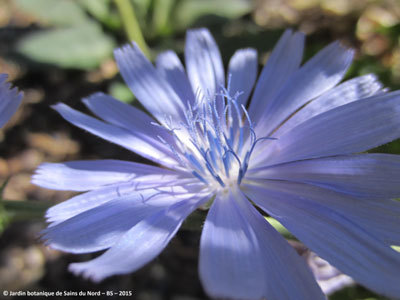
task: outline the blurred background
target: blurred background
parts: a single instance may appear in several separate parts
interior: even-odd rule
[[[134,154],[73,127],[50,108],[52,104],[63,102],[85,112],[80,100],[96,91],[106,92],[125,102],[137,105],[135,98],[122,81],[113,58],[113,49],[135,39],[152,60],[163,50],[173,49],[182,57],[186,29],[205,26],[211,30],[220,48],[225,66],[236,49],[250,47],[258,49],[260,69],[283,30],[290,27],[307,33],[306,59],[334,40],[340,39],[343,44],[356,50],[355,62],[347,74],[347,78],[373,72],[390,89],[400,89],[400,1],[394,0],[114,0],[0,0],[0,73],[9,73],[9,80],[25,93],[23,104],[13,118],[0,132],[0,184],[4,183],[1,190],[3,199],[0,203],[0,290],[35,291],[133,291],[133,299],[144,300],[162,299],[181,300],[208,299],[201,287],[197,273],[197,266],[200,231],[181,230],[162,254],[154,261],[134,274],[113,277],[97,285],[67,272],[69,262],[89,260],[95,255],[70,255],[46,248],[38,239],[40,231],[45,228],[43,213],[48,206],[72,197],[73,193],[41,189],[30,184],[30,177],[35,168],[44,161],[53,162],[81,159],[113,159],[139,160]],[[330,299],[385,299],[357,285],[353,285],[331,294]],[[396,141],[378,148],[373,152],[400,153],[400,142]]]

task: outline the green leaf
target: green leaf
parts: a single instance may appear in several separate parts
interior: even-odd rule
[[[171,20],[171,14],[173,7],[175,3],[175,0],[155,0],[155,4],[154,7],[152,21],[154,33],[164,35],[171,33],[172,30],[170,22]]]
[[[115,98],[123,102],[128,103],[132,103],[134,100],[135,99],[133,94],[131,90],[124,84],[120,82],[113,82],[110,87],[109,90],[109,94],[110,94]]]
[[[204,210],[196,210],[186,218],[181,227],[182,230],[195,231],[201,231],[205,220],[206,218],[207,212]]]
[[[3,198],[4,190],[10,178],[8,178],[1,184],[0,191],[0,236],[4,230],[5,230],[10,221],[10,215],[8,214],[4,208],[3,203]]]
[[[87,11],[98,20],[107,26],[112,29],[116,29],[122,27],[121,21],[118,16],[114,11],[110,9],[111,0],[79,0],[78,3]]]
[[[209,15],[213,15],[228,18],[236,18],[248,13],[252,11],[252,2],[247,0],[204,0],[200,1],[196,0],[182,0],[176,9],[175,14],[174,22],[176,22],[176,26],[180,29],[189,27],[192,24],[198,19],[203,16]]]
[[[88,18],[83,10],[75,1],[67,0],[15,0],[17,6],[23,11],[31,15],[36,18],[40,21],[46,24],[58,26],[75,25],[87,22]]]
[[[146,55],[149,59],[151,55],[150,50],[147,45],[143,35],[139,21],[137,17],[136,7],[130,2],[126,0],[114,0],[115,4],[120,14],[127,36],[130,41],[135,41],[144,54]]]
[[[94,16],[99,19],[102,19],[107,17],[109,13],[109,10],[110,0],[78,0],[78,3]]]
[[[148,14],[152,3],[152,0],[126,0],[128,1],[132,2],[131,3],[135,8],[136,14],[137,12],[137,17],[141,19],[142,20],[144,20]]]
[[[392,245],[391,248],[398,252],[400,252],[400,246]]]
[[[48,202],[28,201],[21,201],[1,200],[1,204],[6,214],[10,221],[29,220],[38,219],[42,219],[45,212],[52,204]]]
[[[10,179],[10,177],[9,177],[1,184],[0,189],[0,204],[1,202],[2,197],[3,199],[4,190],[8,183]]]
[[[32,34],[23,39],[17,46],[17,51],[23,55],[35,61],[42,63],[51,64],[66,68],[91,69],[96,67],[107,58],[111,56],[115,43],[109,36],[105,35],[97,24],[91,23],[85,23],[78,27],[64,28],[57,28]]]
[[[271,225],[281,234],[286,238],[289,239],[295,239],[295,238],[280,222],[275,219],[271,217],[265,217],[265,218],[270,224]]]
[[[10,222],[10,217],[9,215],[3,207],[0,200],[0,236],[2,233],[7,227]]]

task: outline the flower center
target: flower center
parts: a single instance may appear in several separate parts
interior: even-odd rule
[[[163,126],[174,138],[174,144],[168,143],[160,137],[161,141],[169,146],[182,167],[189,171],[202,182],[216,188],[225,188],[234,184],[240,185],[246,173],[252,152],[259,141],[273,138],[266,137],[257,139],[252,123],[245,107],[238,104],[238,99],[242,93],[238,92],[231,96],[228,89],[222,87],[220,92],[212,97],[196,96],[197,103],[193,106],[188,103],[184,121],[178,124],[170,118],[164,123],[168,126]]]

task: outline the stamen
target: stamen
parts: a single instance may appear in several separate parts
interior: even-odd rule
[[[259,141],[266,140],[277,140],[277,138],[267,137],[264,137],[256,139],[254,143],[252,144],[251,148],[246,154],[244,161],[244,174],[247,171],[248,165],[249,160],[252,153],[256,145]],[[255,136],[255,133],[254,134]]]
[[[187,167],[186,163],[184,162],[174,147],[166,141],[159,135],[157,135],[157,138],[164,144],[168,146],[173,154],[176,158],[179,163],[182,167]]]
[[[232,102],[236,112],[238,123],[239,121],[239,127],[242,127],[243,126],[242,117],[240,113],[240,109],[239,109],[237,101],[237,97],[244,93],[241,93],[237,92],[232,100]]]
[[[195,171],[192,171],[192,174],[203,182],[203,183],[208,184],[207,180],[205,179]]]
[[[168,146],[180,165],[189,170],[193,176],[205,184],[209,185],[216,182],[222,187],[226,187],[226,182],[231,182],[236,178],[236,183],[240,185],[247,171],[250,159],[257,144],[264,140],[272,140],[276,138],[266,137],[257,138],[252,121],[244,105],[239,105],[238,99],[243,93],[238,91],[234,95],[230,95],[231,87],[231,75],[228,79],[227,88],[221,86],[221,90],[213,96],[204,97],[203,93],[199,88],[196,92],[196,100],[194,105],[188,102],[184,120],[177,126],[171,116],[164,116],[164,126],[152,121],[152,125],[165,129],[175,140],[173,144],[158,136],[161,142]],[[245,143],[246,134],[250,139],[249,144]],[[175,132],[182,129],[184,132]],[[247,119],[248,125],[244,125]],[[237,165],[233,163],[236,159]]]
[[[230,176],[229,177],[230,162],[229,157],[230,156],[226,155],[226,151],[225,154],[224,153],[222,160],[223,158],[223,162],[226,176],[229,178]]]
[[[206,166],[210,173],[218,182],[222,187],[225,187],[225,184],[224,183],[218,174],[215,173],[212,167],[208,161],[208,160],[207,158]]]
[[[199,170],[203,173],[204,173],[204,170],[202,166],[198,161],[193,155],[189,153],[185,153],[185,156],[192,164],[193,165]]]
[[[216,159],[216,155],[218,150],[215,144],[215,139],[213,137],[211,132],[209,131],[207,131],[207,139],[209,144],[210,150],[211,155],[214,162]]]
[[[239,165],[239,166],[241,170],[242,165],[240,160],[236,153],[235,152],[231,150],[227,150],[224,155],[224,156],[228,154],[232,154],[237,161]]]
[[[243,135],[243,127],[240,127],[239,130],[239,138],[237,150],[238,155],[240,155],[243,145],[244,140]]]
[[[233,151],[232,148],[231,140],[227,138],[228,137],[224,134],[223,134],[225,141],[229,149]]]
[[[210,158],[211,160],[211,161],[213,168],[218,170],[218,167],[216,159],[214,152],[209,149],[207,149],[206,154],[207,160],[208,162]]]
[[[212,110],[215,117],[213,118],[212,118],[217,134],[217,136],[221,136],[221,126],[219,114],[218,114],[216,106],[216,101],[213,101]],[[210,105],[211,107],[211,104]]]
[[[241,105],[243,112],[244,112],[248,122],[251,129],[253,130],[253,125],[249,115],[246,109],[243,104]]]

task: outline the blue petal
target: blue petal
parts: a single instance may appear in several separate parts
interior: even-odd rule
[[[294,299],[292,300],[325,299],[323,294],[307,264],[287,242],[260,214],[243,195],[240,204],[240,208],[247,221],[256,234],[259,244],[261,255],[258,263],[262,263],[266,271],[266,278],[264,284],[264,298],[271,300]]]
[[[246,186],[246,195],[264,210],[279,221],[299,239],[307,245],[314,252],[340,270],[354,278],[358,282],[375,291],[390,297],[397,297],[400,293],[400,287],[398,280],[398,274],[400,267],[400,255],[364,228],[346,216],[346,211],[340,211],[332,208],[324,203],[319,203],[301,196],[297,197],[285,192],[287,190],[276,191],[260,186]],[[324,194],[321,193],[320,201],[324,200]]]
[[[291,129],[314,116],[339,106],[371,96],[377,93],[382,93],[383,86],[377,79],[375,75],[369,74],[349,80],[329,90],[317,98],[300,110],[280,127],[275,135],[276,136],[280,136]]]
[[[351,63],[353,55],[353,50],[349,50],[342,48],[338,42],[335,42],[326,47],[318,53],[296,72],[290,78],[281,89],[277,95],[271,100],[265,108],[256,128],[256,133],[262,136],[268,135],[302,106],[314,98],[329,90],[341,81]]]
[[[284,191],[285,193],[294,197],[302,197],[319,204],[324,205],[342,214],[363,227],[377,238],[389,245],[400,245],[400,202],[392,200],[378,199],[361,199],[352,197],[318,187],[305,184],[283,181],[268,181],[263,180],[258,182],[263,184],[267,189],[278,191]]]
[[[249,96],[251,92],[257,76],[257,66],[258,68],[257,54],[256,50],[248,48],[236,51],[232,57],[229,63],[228,72],[228,76],[230,76],[230,93],[232,97],[238,92],[242,93],[238,99],[238,104],[239,108],[242,105],[246,106]]]
[[[46,212],[46,216],[47,222],[51,222],[53,226],[83,212],[94,208],[112,200],[118,197],[124,196],[130,193],[135,192],[135,186],[130,183],[124,183],[117,186],[112,185],[101,188],[85,193],[75,196],[54,206],[50,207]],[[123,191],[121,194],[121,190]]]
[[[265,158],[269,165],[305,159],[348,154],[365,151],[391,141],[400,137],[400,92],[395,92],[384,94],[371,97],[362,101],[355,101],[320,114],[306,121],[285,134],[274,141],[268,149],[265,149],[261,155]]]
[[[159,202],[154,203],[153,199],[156,194],[153,190],[151,193],[136,193],[136,195],[117,198],[106,203],[77,215],[63,222],[57,224],[45,230],[43,238],[49,246],[55,249],[73,253],[89,253],[105,249],[110,247],[117,242],[120,237],[140,221],[173,203],[173,199],[169,194],[169,198],[163,197],[163,204]]]
[[[83,212],[101,205],[118,197],[133,196],[138,195],[142,198],[143,195],[148,195],[164,193],[167,195],[185,195],[189,193],[199,193],[203,187],[202,183],[196,182],[192,182],[197,179],[180,177],[176,175],[170,176],[161,176],[157,174],[146,176],[139,181],[127,182],[110,185],[82,194],[60,203],[48,209],[46,213],[46,218],[48,222],[53,222],[54,225],[59,223]]]
[[[16,88],[11,89],[11,85],[6,82],[7,76],[6,74],[0,74],[0,127],[3,127],[14,114],[18,108],[22,100],[23,94],[18,92]]]
[[[224,70],[220,53],[215,41],[207,29],[203,28],[204,29],[199,29],[187,31],[185,49],[185,58],[187,73],[194,93],[198,94],[200,90],[203,97],[213,97],[223,87],[225,82],[224,77]]]
[[[267,106],[275,97],[291,76],[299,67],[302,59],[304,46],[304,34],[299,32],[293,33],[292,30],[286,30],[273,50],[266,63],[261,73],[257,83],[255,89],[249,108],[249,114],[253,122],[258,123]]]
[[[170,150],[167,146],[156,140],[143,137],[147,134],[139,131],[134,133],[123,128],[108,124],[84,114],[71,108],[64,104],[60,103],[52,107],[61,114],[63,118],[78,127],[83,129],[108,141],[116,144],[135,152],[144,157],[167,166],[176,166],[177,163]]]
[[[161,74],[169,83],[174,90],[181,99],[185,106],[188,102],[193,106],[195,102],[195,98],[188,78],[180,60],[174,51],[167,51],[158,55],[156,62],[157,69]]]
[[[90,261],[82,263],[74,263],[70,265],[70,270],[76,274],[81,274],[96,281],[100,281],[107,277],[114,275],[130,273],[140,268],[155,258],[167,245],[172,238],[176,233],[183,221],[191,212],[205,201],[195,198],[176,203],[167,208],[157,212],[149,216],[137,224],[120,238],[117,243],[102,255]]]
[[[298,161],[267,167],[254,168],[248,171],[248,178],[271,179],[286,180],[311,184],[351,195],[357,197],[376,199],[400,198],[400,156],[387,154],[354,154],[356,155],[339,156]]]
[[[259,260],[261,254],[256,234],[241,212],[233,196],[230,192],[228,196],[217,196],[210,209],[203,228],[201,239],[199,265],[200,278],[207,293],[213,297],[218,298],[241,299],[261,299],[263,295],[265,281],[266,281],[264,269]]]
[[[134,135],[139,137],[146,143],[153,145],[157,148],[160,147],[160,142],[156,137],[160,134],[164,139],[168,140],[168,135],[165,130],[153,125],[154,121],[149,115],[131,105],[122,102],[106,94],[98,92],[84,99],[83,100],[84,104],[96,115],[108,123],[121,127],[129,131]]]
[[[174,120],[176,117],[183,118],[183,102],[175,92],[168,82],[161,76],[154,67],[143,54],[137,45],[134,43],[131,45],[127,45],[114,51],[115,58],[121,74],[127,84],[140,102],[159,122],[165,124],[165,116],[171,116]]]
[[[140,150],[140,147],[147,147],[151,146],[157,150],[170,151],[169,147],[162,143],[158,137],[159,136],[166,142],[171,145],[174,145],[175,141],[169,132],[163,127],[152,125],[156,122],[149,115],[131,105],[129,105],[115,99],[108,95],[98,92],[83,100],[84,103],[94,114],[113,125],[124,128],[130,132],[142,142],[136,142],[136,148]]]
[[[234,299],[269,299],[273,300],[292,299],[300,300],[317,299],[326,299],[305,262],[281,236],[252,206],[240,191],[233,191],[227,195],[219,196],[215,199],[205,223],[201,239],[200,262],[200,275],[207,293],[214,297]]]
[[[32,177],[32,183],[46,188],[59,190],[86,191],[96,189],[106,185],[135,180],[137,183],[141,177],[151,174],[158,174],[161,180],[163,176],[175,174],[172,171],[138,163],[116,160],[94,160],[92,161],[74,161],[63,163],[44,163],[39,166]]]

